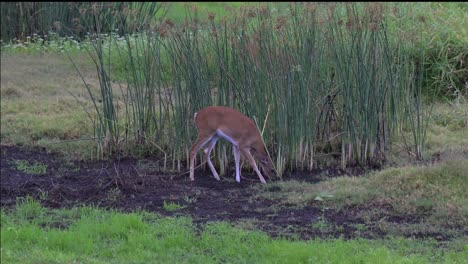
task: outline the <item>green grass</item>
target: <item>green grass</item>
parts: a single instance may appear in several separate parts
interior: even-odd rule
[[[169,202],[164,201],[163,204],[163,209],[167,211],[171,211],[170,212],[179,210],[185,208],[185,206],[180,205],[177,203],[171,201]]]
[[[468,68],[465,66],[468,61],[468,28],[465,26],[468,22],[468,4],[460,2],[445,3],[439,2],[434,2],[430,3],[412,3],[404,4],[402,9],[407,15],[400,21],[404,26],[404,34],[406,39],[421,39],[427,46],[425,51],[426,57],[424,86],[431,94],[436,93],[436,99],[447,98],[451,100],[456,99],[460,97],[467,96],[466,77],[468,73]]]
[[[88,115],[83,109],[94,115],[92,106],[85,91],[81,80],[67,58],[58,54],[49,54],[45,56],[38,54],[6,54],[2,53],[1,66],[1,113],[1,143],[7,145],[20,144],[30,146],[42,146],[48,149],[60,151],[68,156],[91,158],[94,145],[92,141],[83,139],[88,139],[93,137],[92,123]],[[86,58],[75,56],[76,60],[88,82],[93,89],[97,89],[99,81],[95,77],[94,69],[90,68]]]
[[[359,213],[366,222],[372,225],[379,223],[381,228],[392,234],[403,235],[440,233],[455,237],[460,237],[459,229],[468,224],[468,201],[466,173],[468,169],[468,163],[466,159],[460,157],[456,159],[445,161],[435,165],[422,167],[414,166],[387,169],[364,176],[356,177],[341,177],[314,184],[295,181],[285,181],[272,184],[265,188],[257,188],[261,197],[277,201],[284,206],[294,206],[301,207],[312,204],[316,205],[331,206],[337,209],[346,210],[351,207],[362,207]],[[385,221],[385,215],[392,215],[417,219],[416,223],[399,224]],[[383,208],[390,205],[391,210],[384,213]]]
[[[311,226],[313,229],[317,229],[321,232],[327,232],[333,227],[327,222],[326,218],[319,218],[321,219],[311,224]]]
[[[467,256],[467,250],[455,251],[437,248],[434,243],[398,238],[382,241],[370,241],[362,239],[347,241],[341,239],[325,240],[297,241],[271,238],[265,233],[236,228],[227,223],[217,222],[206,224],[198,233],[190,218],[186,217],[164,218],[149,212],[125,213],[103,210],[91,207],[79,207],[63,210],[44,209],[37,201],[28,198],[19,202],[16,209],[9,211],[1,210],[1,253],[2,263],[68,263],[72,262],[89,263],[182,263],[351,263],[425,263],[435,261],[449,263],[461,263]]]
[[[46,99],[44,100],[36,98],[35,99],[9,100],[5,102],[2,108],[4,116],[2,127],[5,136],[25,136],[22,140],[24,142],[31,140],[35,141],[46,138],[55,139],[68,139],[79,138],[86,134],[90,134],[91,130],[89,126],[85,111],[76,111],[76,101],[72,98],[57,98],[51,102]]]
[[[186,18],[187,14],[194,15],[194,8],[197,8],[199,18],[203,20],[207,19],[209,14],[211,13],[215,14],[215,20],[220,20],[222,17],[230,15],[232,11],[237,10],[243,6],[247,6],[254,7],[259,4],[255,2],[206,2],[190,3],[190,4],[179,2],[173,2],[169,8],[166,17],[170,19],[178,22],[182,22]],[[272,7],[279,4],[272,4]],[[282,3],[281,6],[285,6]]]
[[[373,173],[366,177],[344,177],[318,184],[317,187],[323,191],[328,190],[333,194],[336,201],[343,205],[349,205],[367,203],[372,201],[385,203],[389,202],[401,213],[414,213],[420,210],[433,210],[442,214],[447,209],[446,206],[453,206],[459,210],[464,215],[468,215],[468,207],[466,207],[468,200],[467,192],[468,184],[465,173],[468,169],[468,164],[465,159],[458,161],[448,161],[442,164],[431,167],[414,167],[392,168],[379,172]],[[434,208],[424,208],[426,203],[431,204]]]
[[[48,166],[39,162],[35,162],[33,165],[31,162],[31,164],[26,160],[17,160],[13,163],[15,163],[16,169],[29,174],[45,174]]]

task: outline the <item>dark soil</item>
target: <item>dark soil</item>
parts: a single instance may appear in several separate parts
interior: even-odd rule
[[[1,208],[10,209],[14,207],[18,197],[32,196],[40,200],[43,206],[51,208],[68,208],[79,205],[94,205],[105,208],[113,208],[125,211],[145,210],[166,216],[187,215],[191,216],[197,225],[212,221],[228,221],[232,223],[265,231],[274,237],[283,236],[305,239],[320,237],[336,237],[353,238],[357,237],[378,238],[385,236],[385,232],[376,227],[368,225],[359,216],[359,211],[366,208],[348,208],[338,211],[317,205],[298,208],[281,205],[278,201],[266,200],[257,197],[253,185],[261,185],[256,174],[243,171],[241,183],[235,183],[233,170],[219,182],[214,179],[209,170],[198,169],[195,173],[195,182],[190,182],[188,174],[163,174],[149,161],[143,162],[133,158],[105,161],[67,161],[56,153],[49,153],[42,149],[29,149],[18,147],[1,147]],[[332,177],[348,174],[361,174],[365,171],[358,168],[351,171],[344,171],[337,169],[327,169],[304,173],[296,173],[284,176],[284,179],[293,179],[301,181],[316,182],[326,177]],[[26,160],[31,163],[38,162],[48,165],[46,174],[40,175],[28,174],[16,169],[15,160]],[[184,207],[173,212],[164,209],[164,202],[173,202]],[[402,217],[394,220],[400,222],[409,222],[413,220]]]

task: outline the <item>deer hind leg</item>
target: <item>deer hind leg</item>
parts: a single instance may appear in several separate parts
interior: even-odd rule
[[[207,147],[204,150],[205,159],[206,159],[211,170],[214,176],[218,181],[220,180],[219,176],[210,159],[210,154],[212,150],[217,142],[219,138],[220,137],[214,136],[213,136],[209,142]]]
[[[240,151],[238,146],[233,145],[233,152],[235,160],[236,176],[236,181],[239,182],[240,182]]]
[[[194,181],[194,159],[197,152],[206,144],[212,139],[213,135],[209,136],[203,136],[199,135],[195,144],[191,147],[189,159],[190,161],[190,180],[193,181]]]
[[[245,150],[241,148],[240,150],[241,150],[243,154],[249,161],[251,165],[252,166],[259,177],[261,182],[265,184],[266,184],[266,182],[264,178],[260,172],[258,168],[254,159],[249,150]]]

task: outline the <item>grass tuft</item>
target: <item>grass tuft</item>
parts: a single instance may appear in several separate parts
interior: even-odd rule
[[[39,175],[44,174],[48,171],[47,170],[48,165],[40,163],[41,162],[35,162],[34,164],[30,164],[27,160],[15,160],[14,162],[17,170],[30,174],[35,174]]]
[[[163,209],[170,212],[179,210],[185,208],[185,206],[180,205],[177,203],[171,201],[169,202],[164,201],[163,204]]]

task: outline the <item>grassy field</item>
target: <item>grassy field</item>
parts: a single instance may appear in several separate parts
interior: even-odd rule
[[[263,233],[236,228],[227,223],[217,222],[205,225],[200,229],[195,227],[191,219],[186,217],[162,218],[155,214],[146,212],[124,214],[113,211],[105,211],[91,207],[80,207],[69,210],[53,210],[42,208],[39,203],[31,199],[24,199],[13,212],[2,212],[1,223],[2,263],[67,263],[71,262],[88,263],[145,263],[149,262],[168,263],[273,263],[425,263],[429,262],[452,263],[463,263],[467,256],[468,251],[452,252],[439,248],[432,242],[422,242],[417,240],[391,239],[375,241],[361,239],[350,241],[338,240],[323,240],[299,241],[280,239],[272,239]]]
[[[37,198],[19,198],[15,208],[1,209],[1,263],[138,263],[156,262],[169,263],[358,263],[465,263],[468,258],[467,228],[468,224],[468,177],[468,106],[461,93],[447,101],[426,102],[425,106],[433,107],[427,133],[425,161],[417,161],[405,150],[402,138],[395,141],[385,166],[381,171],[370,172],[360,176],[344,176],[331,178],[324,169],[320,175],[313,175],[321,182],[313,183],[286,179],[263,186],[254,185],[248,189],[259,198],[271,201],[276,209],[319,207],[326,213],[328,209],[354,213],[364,222],[355,225],[356,232],[377,228],[386,232],[388,236],[382,239],[329,239],[323,237],[308,241],[288,238],[274,238],[256,229],[254,220],[250,223],[215,222],[199,225],[190,216],[164,217],[155,212],[139,211],[128,213],[85,205],[66,209],[54,209],[43,207]],[[58,152],[70,160],[87,160],[95,158],[94,132],[90,117],[95,115],[92,103],[80,77],[59,44],[53,47],[27,44],[2,46],[1,61],[1,146],[42,147],[52,152]],[[418,23],[408,24],[408,32],[413,32],[420,22],[425,27],[424,36],[431,40],[432,59],[439,61],[431,66],[437,76],[445,76],[437,81],[437,90],[447,91],[442,98],[450,98],[446,95],[464,87],[453,87],[453,79],[446,77],[459,72],[446,62],[438,60],[452,47],[443,41],[458,43],[468,41],[465,27],[467,3],[427,3],[413,5],[412,14]],[[68,50],[92,90],[99,95],[99,79],[93,64],[84,51],[68,41],[64,48]],[[37,177],[49,168],[26,160],[18,160],[15,165],[18,170]],[[202,16],[214,11],[219,18],[227,13],[224,3],[199,3],[198,8]],[[167,17],[180,21],[186,12],[183,4],[174,2]],[[313,229],[329,229],[331,224],[324,219],[310,224]],[[163,210],[176,211],[183,206],[165,202]],[[119,86],[115,85],[117,100],[121,100]],[[238,7],[243,3],[228,3],[232,7]],[[394,219],[406,219],[401,224]],[[453,57],[463,59],[463,54]]]
[[[92,112],[92,106],[89,101],[86,92],[83,88],[83,84],[70,62],[62,54],[32,55],[6,55],[2,53],[1,104],[1,119],[1,140],[2,144],[38,145],[61,149],[65,152],[76,157],[81,155],[90,158],[91,145],[81,141],[75,143],[55,145],[51,143],[67,140],[72,140],[92,137],[92,125],[84,109]],[[87,66],[85,75],[93,88],[97,89],[98,81],[91,67]],[[81,147],[75,149],[77,144]],[[96,82],[92,83],[93,78]]]
[[[275,183],[266,188],[258,188],[259,196],[277,201],[284,206],[291,205],[301,207],[312,204],[319,204],[326,208],[335,208],[345,211],[355,208],[360,208],[357,214],[366,221],[367,228],[377,227],[397,236],[416,236],[426,234],[435,234],[453,236],[460,242],[467,243],[466,237],[458,233],[468,225],[468,202],[466,174],[468,167],[466,149],[464,154],[460,154],[456,159],[452,155],[449,160],[429,167],[409,166],[387,169],[374,173],[370,173],[364,177],[340,177],[313,184],[295,181],[287,181]],[[385,218],[407,216],[411,220],[406,223],[392,222]]]

